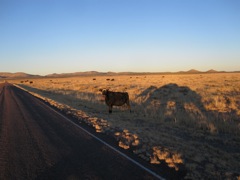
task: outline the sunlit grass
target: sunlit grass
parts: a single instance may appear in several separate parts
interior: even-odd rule
[[[226,177],[225,174],[233,173],[240,168],[239,159],[240,155],[235,149],[239,147],[240,123],[240,74],[235,73],[225,73],[221,74],[170,75],[118,76],[78,77],[72,78],[40,79],[34,79],[32,84],[16,82],[24,87],[41,95],[83,111],[93,118],[89,120],[92,121],[97,132],[104,132],[99,123],[107,123],[110,127],[118,129],[115,133],[119,133],[118,139],[120,147],[127,149],[135,145],[140,147],[134,152],[154,164],[158,164],[164,161],[170,166],[178,170],[178,164],[184,163],[188,169],[192,172],[187,175],[191,178],[210,177],[215,177],[214,172],[218,172],[218,177]],[[132,107],[133,113],[129,113],[126,107],[113,108],[113,114],[109,115],[101,93],[98,89],[106,89],[114,91],[128,92],[130,97],[130,103]]]

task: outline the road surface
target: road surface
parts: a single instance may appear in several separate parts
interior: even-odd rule
[[[85,132],[72,123],[68,121],[61,115],[40,100],[34,97],[28,93],[8,83],[4,83],[0,85],[0,179],[156,179],[158,178],[133,163],[126,158],[114,151]]]

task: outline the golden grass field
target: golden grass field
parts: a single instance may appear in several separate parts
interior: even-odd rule
[[[13,80],[12,82],[30,91],[64,105],[75,110],[76,114],[86,119],[95,128],[97,132],[113,132],[121,147],[126,149],[134,147],[134,152],[144,159],[154,164],[158,164],[164,162],[177,171],[182,165],[187,169],[188,173],[186,178],[195,179],[240,179],[240,73],[216,73],[214,74],[199,74],[133,75],[109,76],[94,76],[63,78],[48,78],[25,80]],[[108,108],[104,103],[103,98],[99,89],[108,89],[114,91],[128,92],[133,113],[129,112],[126,107],[114,107],[112,115],[108,113]]]

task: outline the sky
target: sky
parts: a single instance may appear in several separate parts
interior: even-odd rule
[[[240,71],[240,0],[234,0],[0,0],[0,72],[23,72],[31,74],[47,75],[53,73],[63,73],[89,71],[95,71],[106,72],[110,71],[119,72],[150,72],[183,71],[193,69],[204,71],[211,69],[230,71]]]

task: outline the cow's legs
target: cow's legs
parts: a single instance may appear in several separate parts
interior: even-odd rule
[[[112,113],[112,106],[109,106],[109,113]]]
[[[130,111],[131,114],[131,107],[129,101],[126,102],[128,108]]]
[[[129,111],[130,109],[130,114],[132,111],[131,110],[131,106],[129,104],[128,106]]]

